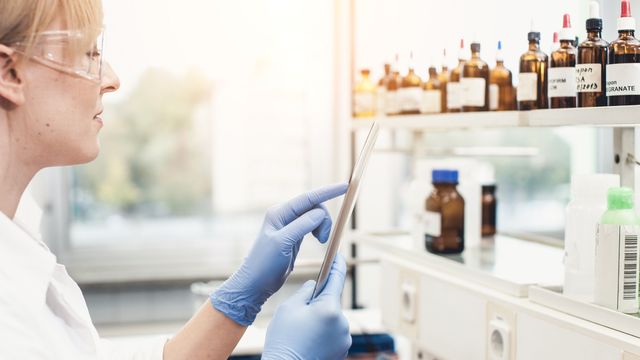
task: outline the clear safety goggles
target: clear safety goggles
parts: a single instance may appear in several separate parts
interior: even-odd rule
[[[14,44],[14,49],[18,52],[41,64],[58,71],[66,73],[96,82],[100,82],[102,77],[104,35],[104,31],[101,31],[98,37],[93,40],[88,39],[85,33],[78,31],[61,30],[59,31],[47,31],[38,34],[28,53],[24,52],[27,44],[20,42]]]

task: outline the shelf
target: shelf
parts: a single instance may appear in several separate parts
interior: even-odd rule
[[[433,268],[463,279],[480,284],[509,295],[522,298],[527,297],[530,285],[559,286],[563,281],[563,248],[501,235],[483,239],[480,246],[465,249],[464,253],[457,255],[437,255],[429,253],[414,240],[408,233],[388,233],[386,234],[355,234],[355,241],[366,246],[370,246],[386,254],[393,255],[405,261],[416,264]]]
[[[582,301],[563,295],[561,287],[548,287],[532,286],[529,293],[529,297],[531,301],[538,304],[609,328],[640,338],[640,317],[637,315],[631,315],[622,313],[594,304]]]
[[[386,116],[372,118],[353,118],[352,123],[352,130],[369,129],[375,119],[382,128],[395,129],[418,130],[486,129],[499,128],[540,127],[583,126],[628,127],[640,126],[640,105],[627,106],[587,108],[553,109],[525,111],[487,112],[435,114]]]

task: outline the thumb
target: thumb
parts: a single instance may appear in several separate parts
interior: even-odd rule
[[[308,301],[311,297],[316,283],[314,280],[308,280],[303,284],[301,288],[300,288],[289,298],[288,302],[303,303],[306,305]]]
[[[346,270],[347,272],[346,262],[344,257],[341,253],[337,253],[331,268],[327,282],[324,288],[321,292],[317,297],[325,297],[332,298],[339,302],[341,297],[346,277]]]

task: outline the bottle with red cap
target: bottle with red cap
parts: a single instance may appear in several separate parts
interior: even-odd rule
[[[487,63],[481,59],[480,54],[481,46],[479,42],[473,41],[470,46],[471,52],[471,58],[464,64],[462,73],[461,82],[463,89],[463,112],[484,111],[489,111],[489,67]]]
[[[458,58],[458,65],[451,70],[449,81],[447,85],[447,112],[462,112],[463,96],[463,90],[460,83],[462,71],[465,63],[464,50],[464,41],[462,38],[460,41],[460,48]]]
[[[605,91],[607,56],[608,54],[608,43],[600,37],[603,26],[603,22],[599,14],[599,5],[597,1],[591,1],[589,5],[589,17],[586,21],[587,39],[578,46],[576,70],[577,100],[578,107],[584,107],[607,106],[607,99]]]
[[[532,23],[531,30],[528,34],[528,38],[529,44],[528,49],[520,58],[517,93],[518,109],[523,110],[544,109],[548,107],[547,86],[548,57],[540,48],[540,32],[536,31]]]
[[[621,15],[617,22],[618,38],[609,44],[608,64],[606,70],[606,94],[608,98],[609,105],[613,106],[624,105],[633,105],[640,104],[640,42],[634,35],[636,24],[635,20],[631,15],[631,7],[630,0],[621,0]]]
[[[569,14],[564,14],[563,19],[563,27],[559,33],[560,47],[551,53],[550,60],[548,78],[548,95],[551,108],[567,108],[576,107],[576,82],[575,73],[576,57],[577,51],[573,44],[575,36],[571,27]]]
[[[446,114],[447,110],[447,86],[450,77],[450,73],[448,69],[447,60],[447,54],[446,47],[443,51],[442,64],[441,71],[438,75],[438,79],[440,83],[441,95],[441,112]]]

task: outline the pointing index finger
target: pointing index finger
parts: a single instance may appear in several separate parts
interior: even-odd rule
[[[322,203],[329,200],[342,195],[346,192],[348,185],[347,183],[336,184],[322,187],[307,193],[299,195],[280,208],[281,212],[280,216],[286,225],[298,217]]]

